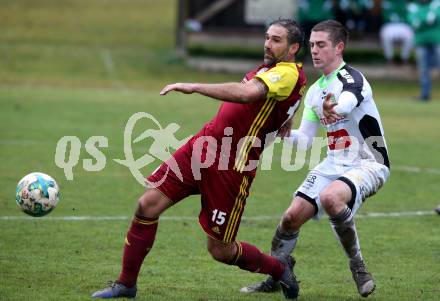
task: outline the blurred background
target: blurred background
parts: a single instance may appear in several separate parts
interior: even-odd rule
[[[146,78],[156,80],[170,78],[170,74],[187,66],[207,71],[243,73],[261,62],[264,30],[269,22],[280,17],[294,18],[301,23],[307,34],[313,26],[321,20],[333,18],[346,25],[350,32],[350,42],[345,54],[346,60],[353,65],[362,66],[362,70],[368,77],[389,79],[393,78],[418,81],[417,60],[418,34],[428,26],[435,27],[429,32],[420,34],[431,35],[430,44],[439,45],[440,33],[440,1],[370,0],[335,1],[329,0],[276,0],[272,1],[254,0],[198,0],[162,1],[134,0],[124,1],[102,0],[85,1],[17,0],[1,0],[0,5],[0,56],[0,82],[5,83],[20,80],[61,82],[65,79],[81,85],[95,85],[111,81],[114,86],[133,85]],[[305,62],[308,73],[314,74],[314,69],[310,68],[308,52],[303,50],[301,60]],[[435,81],[438,77],[438,67],[428,71]],[[433,56],[428,62],[435,68],[435,60]]]
[[[337,19],[350,30],[350,42],[345,54],[346,60],[353,64],[363,65],[363,70],[369,77],[380,78],[417,79],[417,71],[415,67],[417,62],[416,50],[423,38],[427,40],[426,44],[439,45],[440,35],[440,22],[430,19],[440,19],[439,1],[374,0],[346,0],[342,1],[322,0],[278,0],[274,1],[250,0],[237,1],[229,0],[215,1],[203,0],[179,1],[178,14],[178,24],[176,42],[178,56],[189,57],[189,65],[212,70],[243,71],[256,63],[254,62],[243,63],[245,59],[261,59],[261,33],[271,21],[280,17],[292,18],[300,22],[306,33],[306,45],[312,26],[325,19]],[[241,58],[241,62],[235,61],[229,62],[214,60],[219,57]],[[302,58],[307,64],[309,51],[303,51]],[[431,59],[430,65],[440,64]],[[439,51],[433,55],[439,60]],[[379,68],[385,64],[387,68]],[[433,76],[439,77],[436,72]],[[206,57],[200,60],[200,56]]]

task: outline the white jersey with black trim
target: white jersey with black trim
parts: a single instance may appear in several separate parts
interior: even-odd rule
[[[346,169],[358,165],[364,160],[373,160],[390,168],[387,148],[380,116],[373,98],[370,84],[359,71],[344,63],[343,62],[339,68],[327,76],[323,76],[314,83],[309,89],[305,98],[305,107],[303,117],[306,120],[320,123],[327,130],[327,158],[316,168],[325,174],[333,174],[342,170],[339,168]],[[329,93],[333,94],[332,101],[337,102],[342,92],[351,92],[356,97],[357,103],[353,109],[340,119],[330,124],[323,114],[323,103]]]

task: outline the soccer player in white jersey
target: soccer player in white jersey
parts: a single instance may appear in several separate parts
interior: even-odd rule
[[[366,198],[376,193],[389,177],[390,166],[380,117],[374,101],[370,85],[361,73],[344,62],[343,53],[347,43],[348,32],[338,21],[328,20],[316,25],[312,30],[309,43],[314,66],[324,74],[309,89],[306,96],[304,112],[299,129],[291,131],[289,140],[299,148],[304,144],[310,146],[320,124],[326,129],[328,140],[327,157],[311,171],[296,192],[292,203],[283,214],[272,241],[272,254],[287,256],[293,252],[297,242],[301,226],[310,219],[319,219],[325,211],[329,217],[330,224],[348,259],[350,269],[360,295],[366,297],[374,291],[375,285],[372,276],[367,270],[361,252],[354,219],[354,215]],[[241,288],[242,293],[277,291],[278,284],[269,276],[265,281],[252,286]]]

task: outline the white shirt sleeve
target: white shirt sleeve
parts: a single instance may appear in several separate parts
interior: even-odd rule
[[[306,119],[302,119],[300,126],[297,130],[291,130],[290,136],[285,138],[287,142],[297,146],[297,149],[302,150],[306,150],[312,145],[313,139],[316,135],[317,131],[319,127],[319,122],[310,121]]]
[[[358,102],[356,96],[351,92],[347,91],[343,91],[340,95],[338,99],[338,103],[334,108],[335,112],[343,116],[345,116],[349,114],[356,106]]]

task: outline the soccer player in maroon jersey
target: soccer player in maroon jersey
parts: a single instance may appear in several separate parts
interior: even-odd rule
[[[195,83],[177,83],[166,86],[159,94],[164,95],[172,91],[176,91],[188,94],[197,93],[222,101],[217,115],[155,171],[146,180],[148,187],[139,200],[135,215],[125,240],[122,268],[119,278],[108,287],[94,293],[91,297],[102,298],[135,297],[138,274],[144,259],[153,245],[160,215],[168,208],[190,195],[200,194],[202,207],[199,216],[199,223],[207,235],[207,249],[215,260],[230,265],[236,265],[241,269],[269,275],[280,282],[286,298],[297,298],[299,289],[293,271],[293,264],[289,256],[272,257],[263,253],[257,248],[249,243],[236,241],[236,236],[251,184],[256,172],[256,166],[262,150],[276,134],[282,137],[290,132],[292,118],[299,105],[306,82],[306,78],[301,66],[295,62],[295,57],[303,43],[304,33],[296,22],[286,19],[281,19],[272,23],[267,30],[264,46],[264,64],[247,74],[240,83],[205,84]]]

